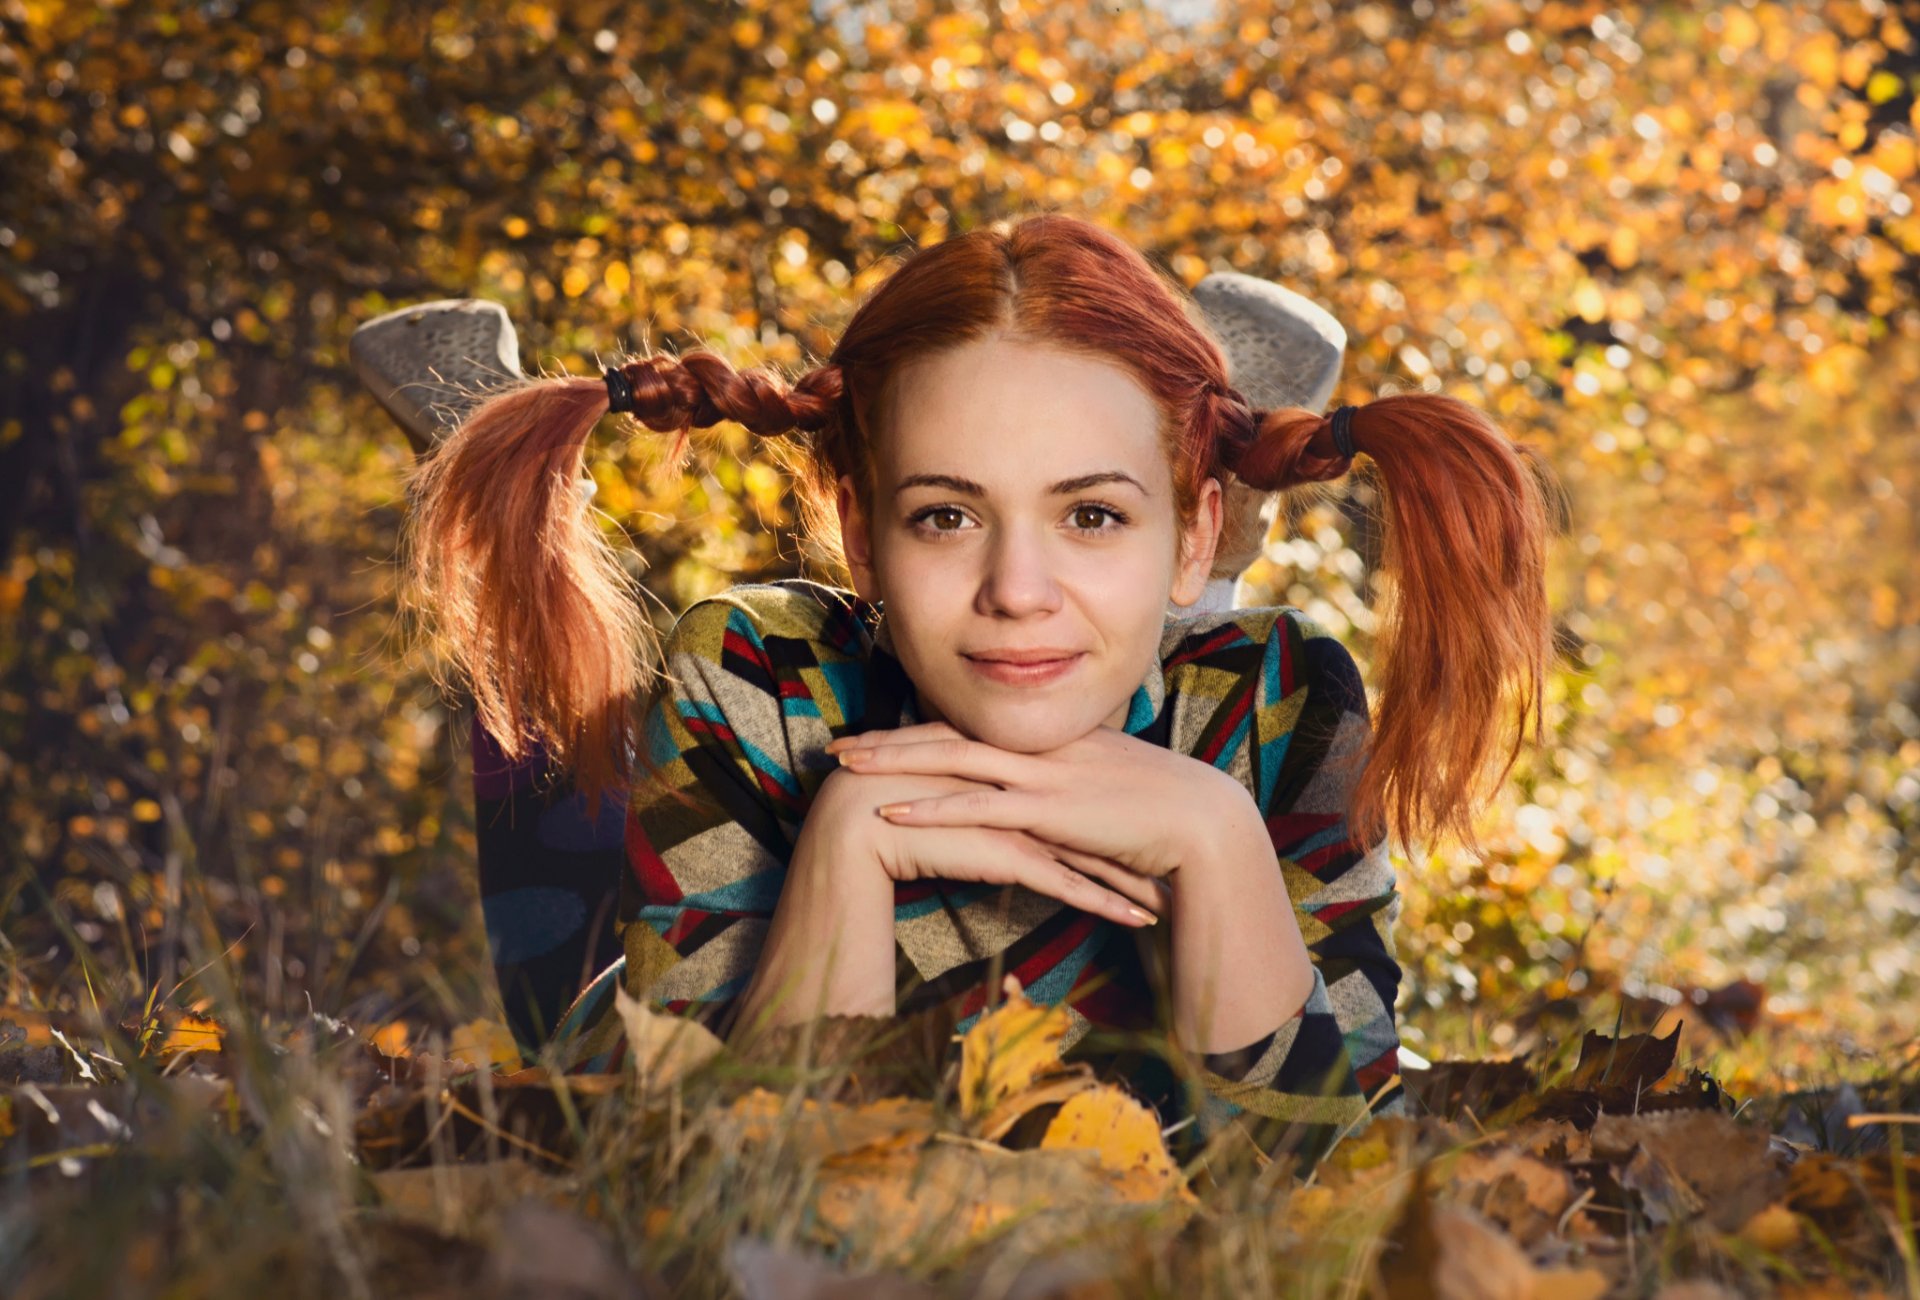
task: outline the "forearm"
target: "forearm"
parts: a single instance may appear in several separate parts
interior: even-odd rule
[[[894,884],[850,837],[834,835],[824,820],[809,819],[797,842],[755,971],[744,994],[734,1033],[744,1031],[766,1010],[768,1027],[796,1024],[821,1014],[891,1015],[895,1010]]]
[[[1299,1012],[1313,987],[1313,968],[1274,849],[1251,802],[1212,822],[1217,833],[1172,875],[1169,909],[1174,1029],[1179,1042],[1190,1052],[1223,1052],[1245,1047],[1278,1028]]]

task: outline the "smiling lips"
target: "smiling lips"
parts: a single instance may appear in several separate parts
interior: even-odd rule
[[[1062,648],[1001,649],[963,655],[975,670],[990,680],[1008,685],[1038,685],[1050,682],[1067,674],[1086,653]]]

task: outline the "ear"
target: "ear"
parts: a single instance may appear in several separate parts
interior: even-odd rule
[[[873,601],[878,599],[872,555],[871,532],[866,512],[862,508],[851,475],[841,475],[836,488],[836,509],[838,514],[843,554],[847,563],[856,593],[864,600]]]
[[[1223,518],[1223,494],[1219,480],[1211,477],[1203,481],[1192,522],[1182,534],[1179,565],[1170,595],[1171,602],[1182,607],[1193,605],[1204,594],[1213,560],[1219,542]]]

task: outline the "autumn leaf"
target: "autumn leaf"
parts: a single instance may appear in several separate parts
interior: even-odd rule
[[[1065,1071],[1059,1050],[1071,1023],[1068,1011],[1061,1006],[1035,1005],[1024,996],[1018,979],[1010,973],[1004,977],[1005,1002],[983,1014],[964,1035],[959,1087],[961,1113],[969,1119],[980,1119],[1011,1098],[1028,1090],[1038,1079]]]
[[[215,1021],[206,1017],[186,1013],[167,1027],[164,1036],[153,1049],[154,1054],[163,1059],[189,1052],[216,1052],[220,1050],[225,1030]]]
[[[1125,1199],[1151,1201],[1171,1196],[1191,1202],[1195,1200],[1168,1151],[1156,1115],[1142,1103],[1110,1085],[1079,1093],[1067,1101],[1049,1124],[1040,1144],[1042,1149],[1083,1149],[1092,1151],[1102,1168],[1118,1176],[1118,1186]]]
[[[398,1057],[410,1054],[411,1030],[404,1020],[395,1020],[382,1025],[369,1036],[371,1043],[380,1051],[389,1056]]]
[[[722,1049],[721,1041],[705,1026],[689,1018],[663,1014],[627,993],[623,985],[615,984],[615,1004],[627,1037],[629,1057],[647,1088],[667,1088],[710,1062]]]
[[[1671,1069],[1677,1052],[1681,1025],[1677,1024],[1665,1038],[1658,1038],[1651,1034],[1630,1035],[1616,1039],[1592,1030],[1583,1037],[1576,1068],[1565,1086],[1576,1089],[1594,1088],[1603,1085],[1641,1090],[1652,1089]]]
[[[489,1017],[479,1017],[455,1028],[448,1039],[447,1054],[450,1059],[469,1063],[477,1068],[518,1069],[523,1063],[522,1053],[506,1025]]]

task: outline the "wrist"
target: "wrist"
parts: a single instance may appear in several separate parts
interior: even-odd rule
[[[859,775],[842,768],[829,774],[808,808],[795,843],[793,864],[797,865],[804,858],[813,871],[829,868],[834,874],[849,880],[884,875],[878,855],[878,834],[887,827],[874,811],[875,799],[858,797]]]
[[[756,1023],[772,1002],[770,1025],[795,1024],[816,1014],[887,1015],[894,1009],[893,888],[873,853],[871,840],[845,827],[845,798],[827,799],[824,787],[803,820],[752,976],[741,998],[740,1028]]]

